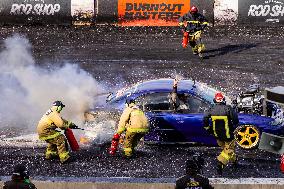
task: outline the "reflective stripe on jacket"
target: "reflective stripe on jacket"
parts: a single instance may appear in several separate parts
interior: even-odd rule
[[[233,110],[231,106],[220,103],[216,103],[213,107],[208,110],[204,115],[203,121],[204,123],[204,128],[208,130],[218,139],[222,141],[230,141],[234,139],[234,135],[233,133],[234,129],[234,125],[236,125],[239,123],[238,114]],[[212,125],[209,124],[209,121],[210,117],[212,121]]]
[[[208,23],[206,19],[203,15],[199,13],[195,14],[192,14],[189,12],[180,17],[178,21],[180,26],[184,25],[183,22],[187,21],[186,30],[188,32],[193,32],[197,31],[202,30],[204,26],[201,25],[207,25]]]
[[[212,121],[213,125],[213,128],[214,136],[217,137],[230,139],[231,138],[231,134],[229,133],[231,133],[228,123],[228,117],[226,116],[211,116]]]

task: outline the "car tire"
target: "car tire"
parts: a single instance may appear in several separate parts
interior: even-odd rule
[[[234,136],[236,143],[240,148],[245,149],[253,149],[257,147],[259,143],[260,139],[260,132],[256,126],[247,124],[249,125],[241,125],[236,128],[234,132]]]

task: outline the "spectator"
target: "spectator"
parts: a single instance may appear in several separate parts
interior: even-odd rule
[[[204,163],[204,159],[200,157],[197,157],[199,158],[187,160],[186,165],[186,175],[183,176],[177,179],[175,189],[214,189],[209,183],[209,182],[208,178],[205,177],[200,174]]]
[[[14,168],[14,170],[10,181],[6,181],[4,184],[3,189],[36,189],[35,185],[29,180],[29,173],[25,166],[21,164],[17,164]]]

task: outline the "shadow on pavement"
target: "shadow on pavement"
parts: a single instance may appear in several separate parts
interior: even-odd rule
[[[238,53],[255,47],[259,45],[259,43],[255,44],[245,44],[231,45],[227,45],[216,49],[208,50],[207,50],[203,53],[205,53],[204,59],[208,59],[212,57],[226,55],[224,54],[233,53]],[[210,55],[205,55],[209,53]],[[210,54],[212,53],[214,53],[214,54]]]

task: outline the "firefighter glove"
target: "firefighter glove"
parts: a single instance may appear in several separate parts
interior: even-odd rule
[[[186,28],[183,22],[181,22],[180,24],[179,22],[179,26],[184,32],[186,29]]]
[[[73,123],[72,122],[69,124],[69,128],[72,129],[78,129],[79,127]]]
[[[208,25],[208,22],[203,22],[201,25],[202,30],[204,30],[207,25]]]
[[[210,126],[205,127],[203,128],[206,129],[209,134],[213,134],[213,128]]]

